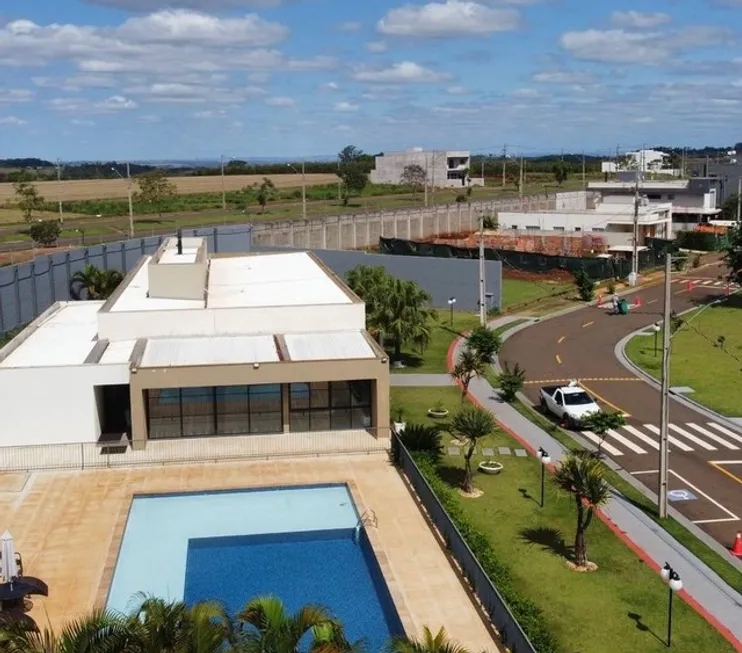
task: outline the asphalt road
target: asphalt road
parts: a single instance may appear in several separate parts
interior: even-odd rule
[[[657,390],[629,372],[615,357],[614,350],[617,343],[629,333],[655,323],[662,318],[663,288],[661,284],[639,290],[626,298],[631,301],[640,296],[643,306],[632,308],[626,316],[612,316],[609,308],[588,307],[532,326],[507,339],[500,354],[500,361],[518,362],[526,371],[528,381],[523,392],[533,401],[538,404],[540,386],[576,379],[595,397],[605,410],[616,410],[627,414],[627,425],[607,434],[601,450],[652,490],[657,491],[658,451],[661,395]],[[672,505],[725,546],[729,546],[742,524],[742,433],[672,400],[670,407],[670,466],[669,483]],[[723,295],[723,287],[715,285],[725,269],[715,266],[678,275],[672,286],[672,310],[680,312]],[[686,278],[702,280],[689,293]],[[582,434],[597,445],[597,437],[588,432]]]

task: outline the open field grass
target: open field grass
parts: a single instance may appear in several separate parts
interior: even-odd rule
[[[689,324],[673,334],[670,379],[671,386],[689,386],[695,391],[688,397],[728,417],[742,417],[742,309],[742,298],[737,297],[735,302],[705,309],[695,318],[696,312],[683,316]],[[659,379],[661,375],[662,356],[661,351],[662,335],[661,331],[658,336],[659,351],[655,357],[654,335],[638,335],[631,339],[626,348],[627,356],[647,373]],[[720,337],[724,338],[723,347],[717,342]]]
[[[594,573],[574,573],[564,562],[570,554],[576,520],[574,501],[547,481],[544,508],[539,507],[541,466],[534,457],[519,458],[511,455],[497,457],[506,467],[498,476],[475,474],[475,485],[485,493],[479,499],[466,499],[453,492],[467,520],[487,538],[499,562],[508,568],[514,586],[522,597],[531,599],[542,611],[546,627],[556,638],[562,651],[589,653],[659,652],[667,650],[664,643],[667,624],[667,588],[656,573],[650,569],[602,522],[594,520],[586,534],[589,559],[599,566]],[[701,651],[730,652],[734,650],[726,640],[682,600],[674,602],[672,650],[685,653],[697,653]],[[406,422],[433,423],[425,414],[439,398],[448,410],[455,410],[461,402],[455,388],[391,388],[394,402],[406,407]],[[445,456],[438,470],[439,477],[453,490],[460,484],[463,474],[463,456]],[[485,441],[485,446],[519,448],[520,444],[499,430]],[[476,466],[484,458],[476,453],[472,463]],[[451,437],[443,437],[447,445]]]
[[[17,208],[0,208],[0,225],[5,224],[19,224],[24,223],[24,217],[22,211]],[[58,212],[42,211],[39,212],[34,212],[33,217],[34,220],[55,220],[59,218]],[[79,214],[64,213],[64,220],[75,220],[83,216]]]

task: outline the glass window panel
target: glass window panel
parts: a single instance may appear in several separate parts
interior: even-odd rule
[[[290,430],[293,432],[307,432],[311,430],[310,425],[309,411],[292,411],[290,415]]]
[[[283,432],[282,413],[274,411],[272,412],[251,412],[250,417],[250,433],[256,434],[279,433]]]
[[[310,405],[311,409],[322,409],[329,408],[330,400],[329,383],[327,382],[310,383],[310,396],[311,394]]]
[[[290,385],[290,409],[305,409],[309,408],[310,387],[308,383],[295,383]]]
[[[360,407],[371,406],[371,381],[367,380],[362,380],[360,381],[353,381],[349,382],[350,391],[352,396],[352,405]]]
[[[215,387],[217,424],[217,434],[224,435],[245,434],[249,432],[249,411],[248,390],[247,386],[224,386],[226,387]]]
[[[152,439],[172,438],[181,436],[180,393],[178,389],[148,390],[148,404],[149,436]]]
[[[331,382],[331,406],[334,408],[343,408],[351,406],[351,395],[349,383],[345,381],[339,382]]]
[[[369,407],[364,407],[360,408],[352,408],[352,428],[369,428],[373,426],[371,411]]]
[[[261,412],[270,411],[281,412],[282,408],[281,387],[279,383],[275,385],[258,385],[249,387],[250,403],[250,408],[251,412]]]
[[[181,397],[183,432],[184,437],[211,435],[215,434],[214,387],[204,387],[202,388],[186,388],[182,389]]]
[[[351,429],[351,408],[343,408],[341,409],[331,409],[331,428],[335,430]]]
[[[312,431],[324,431],[331,430],[330,410],[329,409],[317,410],[312,410],[310,416],[310,425]]]

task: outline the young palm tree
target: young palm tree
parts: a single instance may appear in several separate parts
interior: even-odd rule
[[[490,412],[478,407],[467,407],[456,413],[451,420],[448,428],[451,434],[458,439],[467,443],[464,455],[465,467],[465,473],[462,488],[466,493],[471,493],[473,489],[471,459],[479,441],[491,433],[495,427],[495,420]]]
[[[96,300],[107,299],[114,291],[123,279],[123,274],[117,270],[103,270],[91,264],[87,264],[83,269],[78,271],[71,277],[69,287],[71,297],[75,300],[81,300],[84,296],[89,300]]]
[[[423,636],[419,639],[411,639],[405,636],[400,636],[393,638],[388,647],[389,653],[468,653],[467,649],[461,645],[449,639],[444,628],[441,627],[437,634],[434,636],[427,626],[423,630]]]
[[[473,378],[484,375],[486,370],[486,363],[477,353],[468,347],[465,347],[461,353],[451,373],[452,377],[461,383],[462,387],[462,394],[461,399],[462,405],[468,393],[469,386]]]
[[[435,310],[427,307],[432,297],[414,282],[394,278],[386,289],[379,317],[379,325],[384,334],[390,336],[394,342],[393,360],[401,359],[401,349],[403,344],[408,344],[421,353],[428,346],[431,336],[431,322],[437,318]]]
[[[593,518],[594,510],[606,504],[610,496],[610,489],[604,478],[603,468],[599,460],[586,451],[576,451],[567,455],[555,473],[554,480],[557,486],[574,496],[577,512],[577,521],[574,548],[574,561],[576,566],[583,569],[588,565],[585,533]]]
[[[125,653],[137,650],[133,645],[134,639],[128,620],[122,616],[99,610],[68,623],[59,634],[50,629],[40,630],[33,622],[8,620],[0,622],[0,651],[7,653]]]
[[[284,604],[279,598],[272,596],[263,596],[251,600],[236,617],[240,643],[237,647],[245,653],[298,653],[300,643],[305,636],[310,635],[311,639],[309,649],[311,653],[350,653],[361,650],[361,643],[350,643],[346,638],[342,624],[327,610],[321,606],[309,605],[303,607],[294,615],[287,614]]]

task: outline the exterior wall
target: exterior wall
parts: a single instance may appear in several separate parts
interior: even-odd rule
[[[169,337],[230,335],[245,332],[245,325],[250,325],[250,334],[261,335],[265,334],[321,332],[365,329],[365,306],[361,303],[316,306],[233,308],[128,312],[99,312],[98,317],[98,338],[112,341]]]
[[[131,395],[132,441],[134,448],[144,448],[148,438],[145,399],[144,391],[150,389],[238,385],[278,384],[369,379],[374,382],[373,426],[380,434],[388,434],[390,413],[389,400],[390,375],[388,360],[375,358],[354,360],[299,362],[265,363],[256,368],[252,365],[199,366],[176,368],[139,368],[131,374]],[[284,404],[284,418],[288,407]]]
[[[375,167],[370,176],[371,183],[400,184],[404,169],[409,165],[418,165],[427,171],[427,180],[430,185],[436,187],[466,187],[459,179],[448,179],[448,172],[460,171],[470,167],[470,153],[466,151],[423,151],[412,150],[405,152],[390,153],[375,157]],[[472,177],[470,169],[470,183],[474,186],[485,185],[482,179]]]
[[[161,264],[151,261],[148,265],[148,273],[149,295],[154,298],[181,299],[187,299],[202,300],[205,295],[207,271],[208,266],[206,261],[193,263]]]
[[[95,386],[125,384],[129,383],[129,366],[125,365],[86,365],[49,368],[0,368],[0,396],[4,397],[0,442],[1,446],[37,445],[86,442],[95,443],[101,435],[101,429]]]

